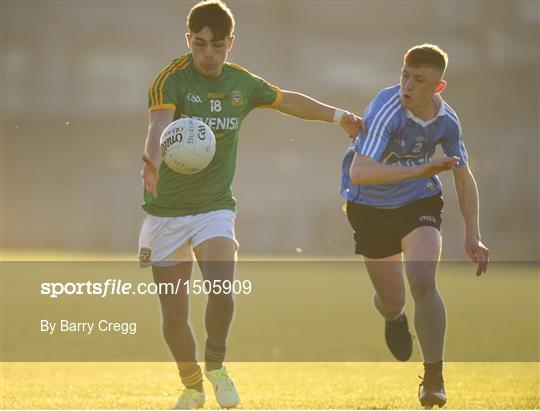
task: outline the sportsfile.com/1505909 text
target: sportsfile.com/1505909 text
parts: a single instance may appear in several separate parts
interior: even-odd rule
[[[61,296],[86,295],[94,295],[103,298],[110,296],[143,295],[162,295],[183,293],[197,295],[202,294],[206,295],[213,294],[242,294],[247,295],[252,293],[252,284],[250,280],[187,280],[179,279],[175,282],[151,283],[140,282],[135,284],[117,279],[108,279],[101,282],[85,281],[87,282],[42,282],[40,288],[40,294],[52,298],[57,298]]]

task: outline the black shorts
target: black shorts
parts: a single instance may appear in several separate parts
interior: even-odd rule
[[[419,226],[431,226],[441,231],[443,200],[440,194],[435,196],[414,201],[402,207],[390,209],[383,209],[351,202],[347,202],[347,216],[354,231],[355,253],[371,258],[383,258],[402,252],[401,243],[402,238]]]

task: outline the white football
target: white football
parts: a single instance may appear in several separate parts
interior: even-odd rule
[[[173,170],[182,174],[193,174],[199,172],[209,165],[214,156],[216,147],[216,142],[214,134],[210,128],[203,122],[192,118],[181,118],[168,125],[163,132],[160,138],[160,146],[161,156],[166,165]]]

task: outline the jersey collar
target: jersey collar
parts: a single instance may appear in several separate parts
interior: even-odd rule
[[[405,109],[406,117],[414,121],[423,127],[426,127],[436,121],[438,117],[443,116],[448,114],[445,108],[444,101],[439,94],[434,94],[434,98],[439,108],[437,115],[431,119],[427,121],[425,121],[417,117],[411,112],[407,109]]]

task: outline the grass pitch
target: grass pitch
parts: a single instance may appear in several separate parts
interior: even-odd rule
[[[240,409],[420,409],[416,395],[422,366],[417,363],[235,363],[228,366],[233,375],[241,396]],[[180,391],[174,365],[163,363],[4,363],[2,369],[2,409],[170,409]],[[447,392],[449,400],[446,408],[469,409],[539,409],[539,363],[447,363],[445,372]],[[206,383],[207,400],[205,408],[218,409],[210,384]]]

